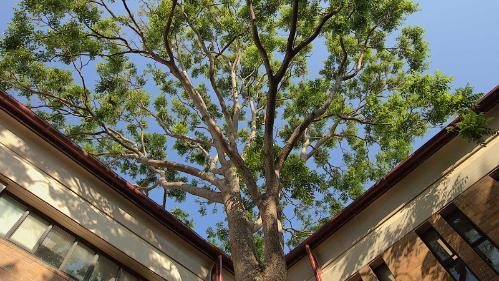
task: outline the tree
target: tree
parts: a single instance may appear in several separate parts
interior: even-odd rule
[[[287,271],[284,256],[285,242],[291,248],[362,192],[365,183],[376,180],[409,154],[413,140],[423,135],[429,127],[442,125],[454,113],[465,115],[461,130],[477,140],[487,131],[483,126],[484,117],[469,110],[478,97],[468,86],[450,93],[451,78],[440,73],[427,74],[428,47],[420,27],[402,27],[403,19],[418,9],[410,0],[269,1],[257,0],[238,1],[232,0],[142,0],[138,2],[95,0],[22,0],[16,9],[12,20],[0,43],[0,89],[22,96],[31,108],[107,164],[136,180],[137,186],[145,192],[158,187],[165,190],[165,197],[183,200],[187,192],[202,199],[201,205],[218,204],[224,207],[227,223],[212,231],[211,236],[225,237],[233,260],[237,280],[285,280]],[[314,52],[313,42],[327,55],[320,70],[309,68],[310,57]],[[174,213],[186,220],[185,214],[177,209]]]

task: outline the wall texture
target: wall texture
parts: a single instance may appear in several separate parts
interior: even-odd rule
[[[5,281],[70,281],[72,279],[54,269],[51,268],[35,257],[10,242],[0,239],[0,280]]]
[[[16,184],[9,185],[7,189],[38,209],[43,208],[43,212],[65,227],[114,256],[122,263],[135,269],[141,274],[153,280],[203,280],[207,277],[214,262],[197,249],[155,220],[132,203],[110,188],[56,149],[42,140],[36,135],[4,112],[0,111],[0,168],[1,174]],[[228,272],[224,272],[227,279],[232,279]]]
[[[364,210],[354,217],[313,250],[322,269],[323,279],[328,281],[345,280],[382,255],[397,242],[405,237],[464,192],[499,165],[499,138],[497,134],[487,139],[484,145],[467,142],[458,137],[443,147]],[[469,209],[470,217],[488,231],[491,237],[498,238],[498,220],[490,220],[494,212],[497,216],[497,189],[480,192],[468,192],[474,198],[458,199],[457,204]],[[290,268],[288,281],[314,280],[312,271],[306,259],[302,259]],[[497,131],[499,127],[499,107],[497,106],[487,113],[490,118],[490,126]],[[435,276],[442,276],[442,269],[426,266],[424,270],[435,273]],[[421,248],[419,252],[411,253],[416,260],[425,250]],[[418,278],[405,280],[424,280],[428,278],[420,274]],[[422,245],[417,240],[412,240],[416,249]],[[417,272],[410,272],[406,270],[405,274],[417,276]],[[402,252],[404,247],[399,245]]]

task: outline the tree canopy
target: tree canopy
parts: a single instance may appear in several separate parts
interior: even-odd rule
[[[227,220],[209,229],[209,237],[224,244],[233,257],[237,280],[285,280],[284,243],[292,248],[363,192],[365,184],[376,181],[411,152],[413,142],[431,127],[440,126],[458,113],[464,116],[459,128],[464,136],[477,141],[487,132],[483,116],[470,110],[478,97],[469,86],[451,92],[451,78],[439,72],[428,73],[428,48],[422,27],[402,25],[404,18],[418,9],[411,0],[342,0],[336,1],[264,0],[143,0],[139,1],[77,0],[21,0],[7,29],[0,39],[0,89],[24,98],[30,107],[93,155],[136,182],[137,187],[146,193],[153,188],[165,189],[165,198],[184,201],[187,193],[199,197],[201,214],[210,203],[223,206]],[[319,69],[311,69],[311,56],[317,49],[325,53]],[[174,210],[177,216],[187,222],[189,218],[180,210]]]

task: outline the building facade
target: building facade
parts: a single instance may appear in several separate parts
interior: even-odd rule
[[[99,162],[91,157],[24,106],[6,94],[0,92],[0,280],[16,281],[77,280],[133,281],[142,280],[220,280],[234,280],[231,259],[200,237]],[[343,211],[287,255],[288,281],[321,280],[333,281],[340,280],[499,280],[499,170],[499,137],[494,133],[481,144],[466,142],[453,131],[444,129],[415,152]],[[499,87],[495,87],[475,108],[489,116],[489,125],[496,133],[499,128]]]

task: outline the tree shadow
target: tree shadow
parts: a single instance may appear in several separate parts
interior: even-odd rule
[[[330,271],[330,275],[325,274],[326,281],[328,277],[334,280],[345,280],[360,269],[378,258],[382,257],[393,272],[397,280],[406,280],[410,281],[421,280],[450,280],[448,275],[425,245],[417,236],[414,231],[435,213],[439,212],[444,206],[446,202],[453,201],[469,184],[469,177],[460,172],[453,176],[453,169],[446,171],[445,175],[440,178],[409,201],[401,203],[400,208],[389,210],[387,206],[387,211],[378,213],[374,210],[365,209],[363,214],[357,216],[350,224],[361,224],[368,219],[377,222],[365,232],[363,236],[349,244],[343,245],[344,251],[334,258],[323,256],[318,257],[321,264],[326,265],[326,271]],[[344,233],[342,237],[331,241],[341,244],[350,233]],[[385,219],[381,214],[391,214]],[[384,207],[372,205],[380,210]],[[355,231],[350,234],[355,236]]]
[[[91,242],[96,249],[110,249],[105,254],[125,261],[125,265],[138,272],[148,274],[150,279],[158,279],[158,275],[165,277],[169,280],[190,280],[194,278],[205,278],[209,273],[212,261],[207,257],[152,217],[119,194],[59,151],[50,144],[40,141],[38,136],[9,118],[0,124],[0,172],[19,186],[15,188],[8,186],[7,190],[24,199],[23,193],[30,198],[28,204],[35,202],[40,211],[52,217],[65,227],[71,229],[84,239]]]

